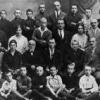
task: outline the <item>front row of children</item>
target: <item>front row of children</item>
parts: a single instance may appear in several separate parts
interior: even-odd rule
[[[83,98],[86,100],[98,100],[96,99],[100,100],[99,91],[99,87],[96,81],[94,76],[91,75],[92,70],[90,66],[86,65],[85,64],[84,70],[84,74],[79,78],[75,72],[75,65],[74,63],[70,63],[67,68],[67,72],[60,76],[60,75],[57,74],[59,73],[56,67],[54,66],[51,67],[48,75],[46,72],[46,70],[45,72],[42,66],[37,66],[33,77],[30,78],[27,74],[27,70],[26,67],[22,67],[20,68],[20,72],[15,79],[13,76],[11,72],[9,71],[6,73],[4,78],[2,78],[2,72],[0,72],[0,100],[75,100],[79,98]]]

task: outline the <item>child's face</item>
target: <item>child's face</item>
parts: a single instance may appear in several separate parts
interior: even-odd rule
[[[53,67],[49,69],[51,70],[50,71],[51,75],[53,75],[53,76],[57,74],[58,70],[54,67]]]
[[[24,68],[21,68],[21,75],[24,76],[28,73],[27,72],[26,68],[22,67]]]
[[[10,72],[6,74],[6,77],[8,81],[11,81],[12,80],[12,76],[11,72]]]
[[[44,68],[38,68],[37,67],[36,72],[38,76],[42,76],[44,72],[43,69]]]
[[[87,76],[91,75],[91,69],[92,71],[91,67],[86,66],[85,69],[85,73]]]
[[[76,66],[73,65],[69,65],[67,70],[68,72],[68,73],[72,74],[74,71],[74,67]]]

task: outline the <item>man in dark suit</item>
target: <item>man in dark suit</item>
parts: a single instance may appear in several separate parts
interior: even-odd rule
[[[44,65],[44,62],[43,57],[40,51],[36,49],[36,42],[34,40],[30,40],[29,43],[29,50],[25,52],[22,56],[22,61],[24,66],[25,65],[26,66],[28,70],[28,74],[32,76],[34,73],[33,72],[35,68],[35,66],[37,66],[42,65],[40,66]]]
[[[13,36],[16,32],[16,28],[19,24],[22,28],[22,31],[25,23],[24,19],[21,18],[21,13],[22,13],[20,9],[16,9],[14,13],[14,18],[11,22],[13,27],[12,26],[13,31],[12,29]]]
[[[64,64],[65,66],[69,64],[71,62],[75,62],[75,68],[76,72],[80,73],[83,69],[84,68],[85,58],[85,54],[86,56],[85,52],[79,49],[79,45],[77,41],[73,41],[71,44],[71,48],[67,50],[66,51],[65,55],[64,56]]]
[[[27,9],[26,11],[27,19],[25,21],[24,30],[23,35],[24,35],[29,39],[27,40],[31,40],[33,32],[35,28],[35,21],[33,17],[33,13],[32,9]]]
[[[66,48],[68,48],[70,44],[69,38],[69,34],[70,35],[68,31],[65,30],[65,24],[63,19],[58,19],[57,24],[57,29],[53,31],[53,36],[55,39],[56,43],[56,47],[62,51],[62,54],[65,49]]]
[[[52,31],[57,28],[57,20],[60,19],[64,19],[66,15],[66,13],[61,10],[61,5],[59,1],[55,1],[54,3],[55,9],[53,12],[53,13],[50,14],[48,20],[48,26]]]
[[[48,48],[44,50],[44,59],[46,63],[46,67],[50,67],[49,68],[54,65],[55,66],[60,70],[58,71],[61,71],[62,63],[62,57],[61,52],[57,49],[55,48],[56,44],[55,40],[54,39],[50,39],[49,42],[49,47]]]
[[[7,12],[5,10],[1,10],[1,13],[0,18],[1,16],[0,23],[0,30],[2,30],[5,34],[7,39],[6,42],[7,43],[7,42],[9,38],[12,34],[10,33],[12,33],[11,29],[12,31],[12,26],[11,22],[7,19]],[[7,44],[6,44],[6,48],[7,48]]]
[[[40,21],[42,17],[48,18],[48,13],[47,15],[45,4],[40,4],[39,7],[39,12],[35,17],[35,19],[36,27],[40,27],[40,23],[42,23]]]
[[[71,35],[70,36],[70,40],[74,33],[75,34],[77,31],[77,25],[79,21],[81,21],[82,18],[80,13],[79,13],[77,5],[72,5],[71,9],[71,13],[70,11],[67,17],[65,17],[64,21],[65,19],[65,23],[67,30],[69,30]]]
[[[47,19],[43,17],[42,19],[41,17],[41,26],[34,31],[33,34],[32,39],[36,41],[37,45],[37,48],[42,49],[46,48],[48,44],[48,42],[52,37],[52,33],[47,27]]]

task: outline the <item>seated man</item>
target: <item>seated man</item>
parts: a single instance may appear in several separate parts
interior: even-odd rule
[[[79,82],[79,86],[81,90],[81,92],[80,96],[84,98],[85,97],[92,95],[94,95],[92,94],[98,92],[98,85],[95,79],[91,74],[91,70],[92,70],[90,66],[86,65],[85,66],[85,74],[80,78]]]
[[[31,82],[31,78],[27,76],[27,71],[26,67],[21,67],[20,70],[20,74],[17,78],[17,80],[18,92],[22,95],[28,98],[30,98],[32,92],[31,88],[32,84]]]
[[[8,72],[4,75],[6,75],[6,80],[4,81],[0,90],[0,95],[7,100],[29,100],[27,98],[22,95],[17,91],[17,87],[16,80],[13,79],[12,77],[13,77],[11,72]]]
[[[65,51],[64,60],[64,64],[65,66],[69,64],[71,62],[75,62],[75,69],[78,74],[82,71],[83,71],[84,68],[85,58],[86,53],[83,51],[79,49],[79,45],[78,41],[72,41],[71,44],[71,48],[70,48]]]
[[[60,72],[61,70],[62,65],[63,67],[62,63],[63,65],[62,60],[62,55],[60,51],[60,49],[59,51],[56,47],[56,44],[55,39],[50,39],[48,45],[50,46],[46,49],[45,49],[43,53],[44,53],[44,56],[46,67],[51,67],[49,66],[55,65],[59,70]]]
[[[42,54],[39,49],[38,51],[36,48],[36,46],[37,46],[35,41],[34,40],[30,40],[28,46],[29,44],[29,50],[25,52],[22,56],[22,60],[23,64],[27,67],[28,73],[29,76],[32,77],[33,77],[35,68],[35,66],[42,65],[43,65],[44,62]]]

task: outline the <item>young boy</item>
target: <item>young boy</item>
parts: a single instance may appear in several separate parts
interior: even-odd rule
[[[91,66],[85,65],[85,74],[80,78],[79,82],[79,86],[80,88],[82,93],[80,94],[81,98],[82,96],[83,98],[88,96],[96,92],[98,92],[98,85],[95,79],[96,78],[91,75],[91,70],[92,72]]]
[[[64,99],[65,99],[67,95],[67,91],[64,84],[63,85],[62,78],[61,79],[60,75],[57,74],[58,72],[57,68],[54,66],[53,65],[50,69],[50,76],[47,76],[47,86],[49,89],[49,90],[55,97],[59,99],[60,98],[64,97]]]
[[[63,79],[64,85],[65,83],[67,90],[68,88],[69,93],[75,96],[76,95],[77,95],[78,90],[78,86],[79,78],[75,71],[75,63],[73,62],[69,64],[68,64],[67,68],[67,72],[65,74],[62,79]]]
[[[32,92],[31,88],[32,86],[31,79],[28,75],[27,77],[27,71],[26,67],[21,67],[20,70],[20,74],[17,78],[17,84],[19,93],[28,98],[30,98]]]
[[[16,80],[14,80],[11,72],[8,72],[4,75],[6,75],[6,80],[4,81],[0,90],[0,93],[3,98],[7,100],[28,100],[28,99],[20,94],[17,90]]]
[[[33,98],[37,100],[42,100],[40,99],[45,100],[51,99],[47,96],[45,96],[49,94],[50,96],[49,90],[48,92],[48,88],[46,88],[46,77],[44,73],[44,70],[42,66],[38,66],[36,69],[36,73],[34,77],[33,78],[33,83],[32,81],[33,89],[32,87],[33,91]]]

